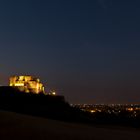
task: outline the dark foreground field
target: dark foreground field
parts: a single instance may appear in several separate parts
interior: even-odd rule
[[[0,140],[8,140],[6,139],[13,140],[132,140],[139,139],[140,137],[140,129],[111,126],[90,126],[82,124],[70,123],[52,120],[36,117],[28,116],[10,112],[2,111],[0,111]]]

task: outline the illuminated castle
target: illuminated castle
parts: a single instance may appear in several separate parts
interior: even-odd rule
[[[44,87],[43,85],[40,81],[40,79],[32,77],[33,76],[12,76],[14,77],[10,77],[10,86],[16,87],[21,91],[28,93],[30,92],[35,93],[35,94],[44,93]]]

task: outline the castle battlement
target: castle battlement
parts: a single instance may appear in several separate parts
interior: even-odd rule
[[[27,93],[31,92],[36,94],[43,93],[44,93],[44,87],[42,83],[41,84],[40,79],[30,76],[12,76],[11,78],[10,76],[10,81],[9,85],[12,87],[16,87],[21,91],[23,91]]]

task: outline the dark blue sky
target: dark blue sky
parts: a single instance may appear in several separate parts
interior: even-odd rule
[[[140,103],[140,2],[137,0],[71,0],[68,1],[64,0],[18,0],[1,0],[0,3],[0,84],[7,84],[9,75],[23,75],[25,74],[34,75],[40,78],[46,86],[56,89],[58,93],[64,95],[69,102],[74,103]]]

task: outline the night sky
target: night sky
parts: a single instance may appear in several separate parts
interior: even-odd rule
[[[39,77],[47,88],[54,89],[60,94],[65,96],[67,101],[71,103],[140,103],[140,0],[16,0],[1,0],[0,3],[0,84],[4,85],[8,84],[8,77],[12,75],[31,75]]]

